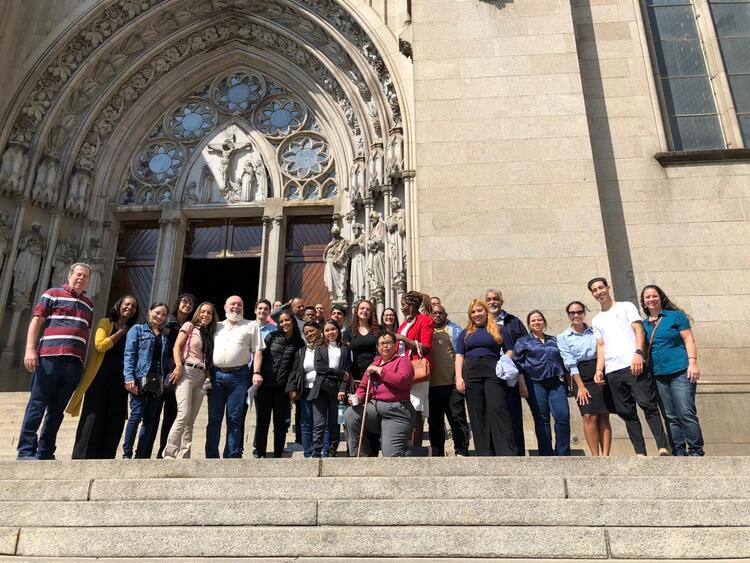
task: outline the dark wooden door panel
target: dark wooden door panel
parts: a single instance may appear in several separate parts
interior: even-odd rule
[[[290,218],[287,234],[287,246],[285,276],[285,300],[300,295],[306,305],[313,305],[321,302],[327,310],[330,306],[330,299],[328,291],[323,281],[325,265],[323,259],[324,250],[331,238],[330,230],[331,224],[330,220],[323,218]]]
[[[122,263],[115,266],[111,288],[108,309],[121,297],[127,294],[133,295],[137,298],[139,305],[139,322],[146,321],[146,312],[149,305],[150,296],[153,280],[154,268],[153,264],[142,265]]]

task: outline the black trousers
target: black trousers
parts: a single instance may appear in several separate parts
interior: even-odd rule
[[[464,403],[464,396],[457,391],[454,385],[431,386],[429,392],[429,436],[433,456],[445,456],[445,428],[444,421],[446,417],[451,430],[456,454],[468,455],[469,441],[469,430]]]
[[[644,373],[637,377],[633,376],[629,367],[606,374],[606,379],[611,391],[612,397],[617,414],[625,423],[630,440],[637,454],[646,454],[646,448],[641,425],[637,412],[636,403],[642,409],[658,448],[669,448],[668,441],[660,414],[655,387],[652,378],[648,373]]]
[[[177,408],[175,390],[175,386],[166,387],[160,398],[163,404],[160,408],[155,425],[154,425],[148,438],[148,443],[144,450],[144,454],[147,458],[151,458],[152,453],[156,440],[159,424],[159,415],[161,418],[160,445],[157,454],[157,458],[162,458],[162,454],[166,444],[168,436],[177,414]]]
[[[508,412],[506,398],[508,389],[506,383],[498,378],[495,373],[496,358],[488,356],[478,358],[466,357],[464,361],[463,374],[466,387],[465,392],[477,456],[515,456],[517,452],[513,434],[511,419]]]
[[[260,457],[265,457],[267,452],[268,433],[272,417],[274,428],[273,457],[278,458],[282,457],[286,439],[287,427],[286,421],[290,414],[290,399],[282,386],[267,386],[261,385],[255,394],[256,420],[255,442],[257,453]]]
[[[72,459],[115,459],[118,445],[120,441],[128,414],[127,400],[128,394],[124,387],[122,373],[103,373],[99,371],[86,392],[76,434],[76,438],[72,454]]]
[[[506,388],[506,403],[511,421],[517,456],[525,456],[525,441],[523,423],[523,419],[522,400],[520,394],[519,386],[517,384]]]

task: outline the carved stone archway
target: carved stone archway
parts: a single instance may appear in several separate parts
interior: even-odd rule
[[[402,66],[396,38],[375,30],[361,16],[366,6],[350,12],[334,0],[210,0],[186,3],[181,0],[104,0],[48,49],[15,99],[1,135],[0,206],[9,216],[0,215],[0,235],[6,232],[0,298],[6,304],[13,285],[13,267],[19,254],[19,245],[35,220],[41,222],[46,252],[36,277],[35,292],[41,291],[74,254],[93,260],[105,286],[111,272],[117,222],[125,217],[159,216],[165,231],[184,222],[184,208],[221,203],[185,201],[192,176],[177,175],[168,193],[160,171],[172,149],[190,165],[211,142],[163,145],[173,138],[168,114],[188,98],[202,104],[201,85],[215,90],[214,82],[240,72],[266,76],[284,86],[272,95],[294,92],[317,116],[316,129],[302,129],[281,140],[262,141],[254,117],[226,108],[225,115],[246,133],[256,151],[254,176],[248,171],[240,180],[240,190],[256,190],[255,200],[225,203],[257,205],[263,168],[271,185],[264,204],[276,218],[303,204],[333,210],[333,219],[350,242],[358,224],[364,225],[359,242],[368,265],[382,270],[364,290],[382,306],[392,304],[406,287],[406,274],[411,262],[402,236],[412,229],[408,217],[394,199],[411,206],[411,151],[409,122],[400,81],[394,79]],[[295,182],[268,165],[272,157],[305,149],[307,155],[328,149],[333,176],[316,180],[316,201],[297,201],[287,196],[312,194],[314,182]],[[22,318],[33,298],[13,301],[11,324],[2,335],[6,341],[4,363],[13,356]],[[132,159],[139,149],[152,156],[140,160],[154,177],[138,177],[139,169]],[[215,105],[207,110],[220,125]],[[128,197],[129,182],[141,183]],[[149,184],[158,189],[152,193],[142,186]]]

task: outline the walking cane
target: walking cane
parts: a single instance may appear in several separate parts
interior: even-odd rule
[[[359,438],[357,456],[355,457],[359,458],[360,456],[364,438],[367,406],[369,398],[370,389],[371,383],[370,379],[370,375],[368,373],[368,378],[362,416],[360,433]]]

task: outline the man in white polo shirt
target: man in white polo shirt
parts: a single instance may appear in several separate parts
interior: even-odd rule
[[[669,455],[668,444],[658,407],[656,393],[650,376],[644,366],[645,334],[637,308],[630,301],[615,302],[611,296],[607,280],[600,276],[589,281],[588,288],[594,298],[601,306],[601,312],[596,315],[592,322],[593,333],[597,340],[597,362],[594,381],[599,384],[604,384],[606,375],[606,382],[609,386],[618,416],[625,422],[629,437],[637,455],[646,455],[646,448],[641,425],[637,412],[636,404],[641,407],[659,449],[659,455]]]
[[[243,319],[243,300],[238,296],[230,296],[224,306],[226,320],[218,323],[214,338],[213,363],[215,367],[213,389],[208,398],[209,418],[206,433],[206,458],[218,458],[221,426],[225,410],[227,414],[227,424],[225,457],[237,458],[242,456],[243,437],[242,432],[242,420],[247,393],[250,383],[261,385],[263,380],[260,374],[262,351],[265,347],[257,322]],[[253,370],[252,376],[248,365],[252,359]]]

